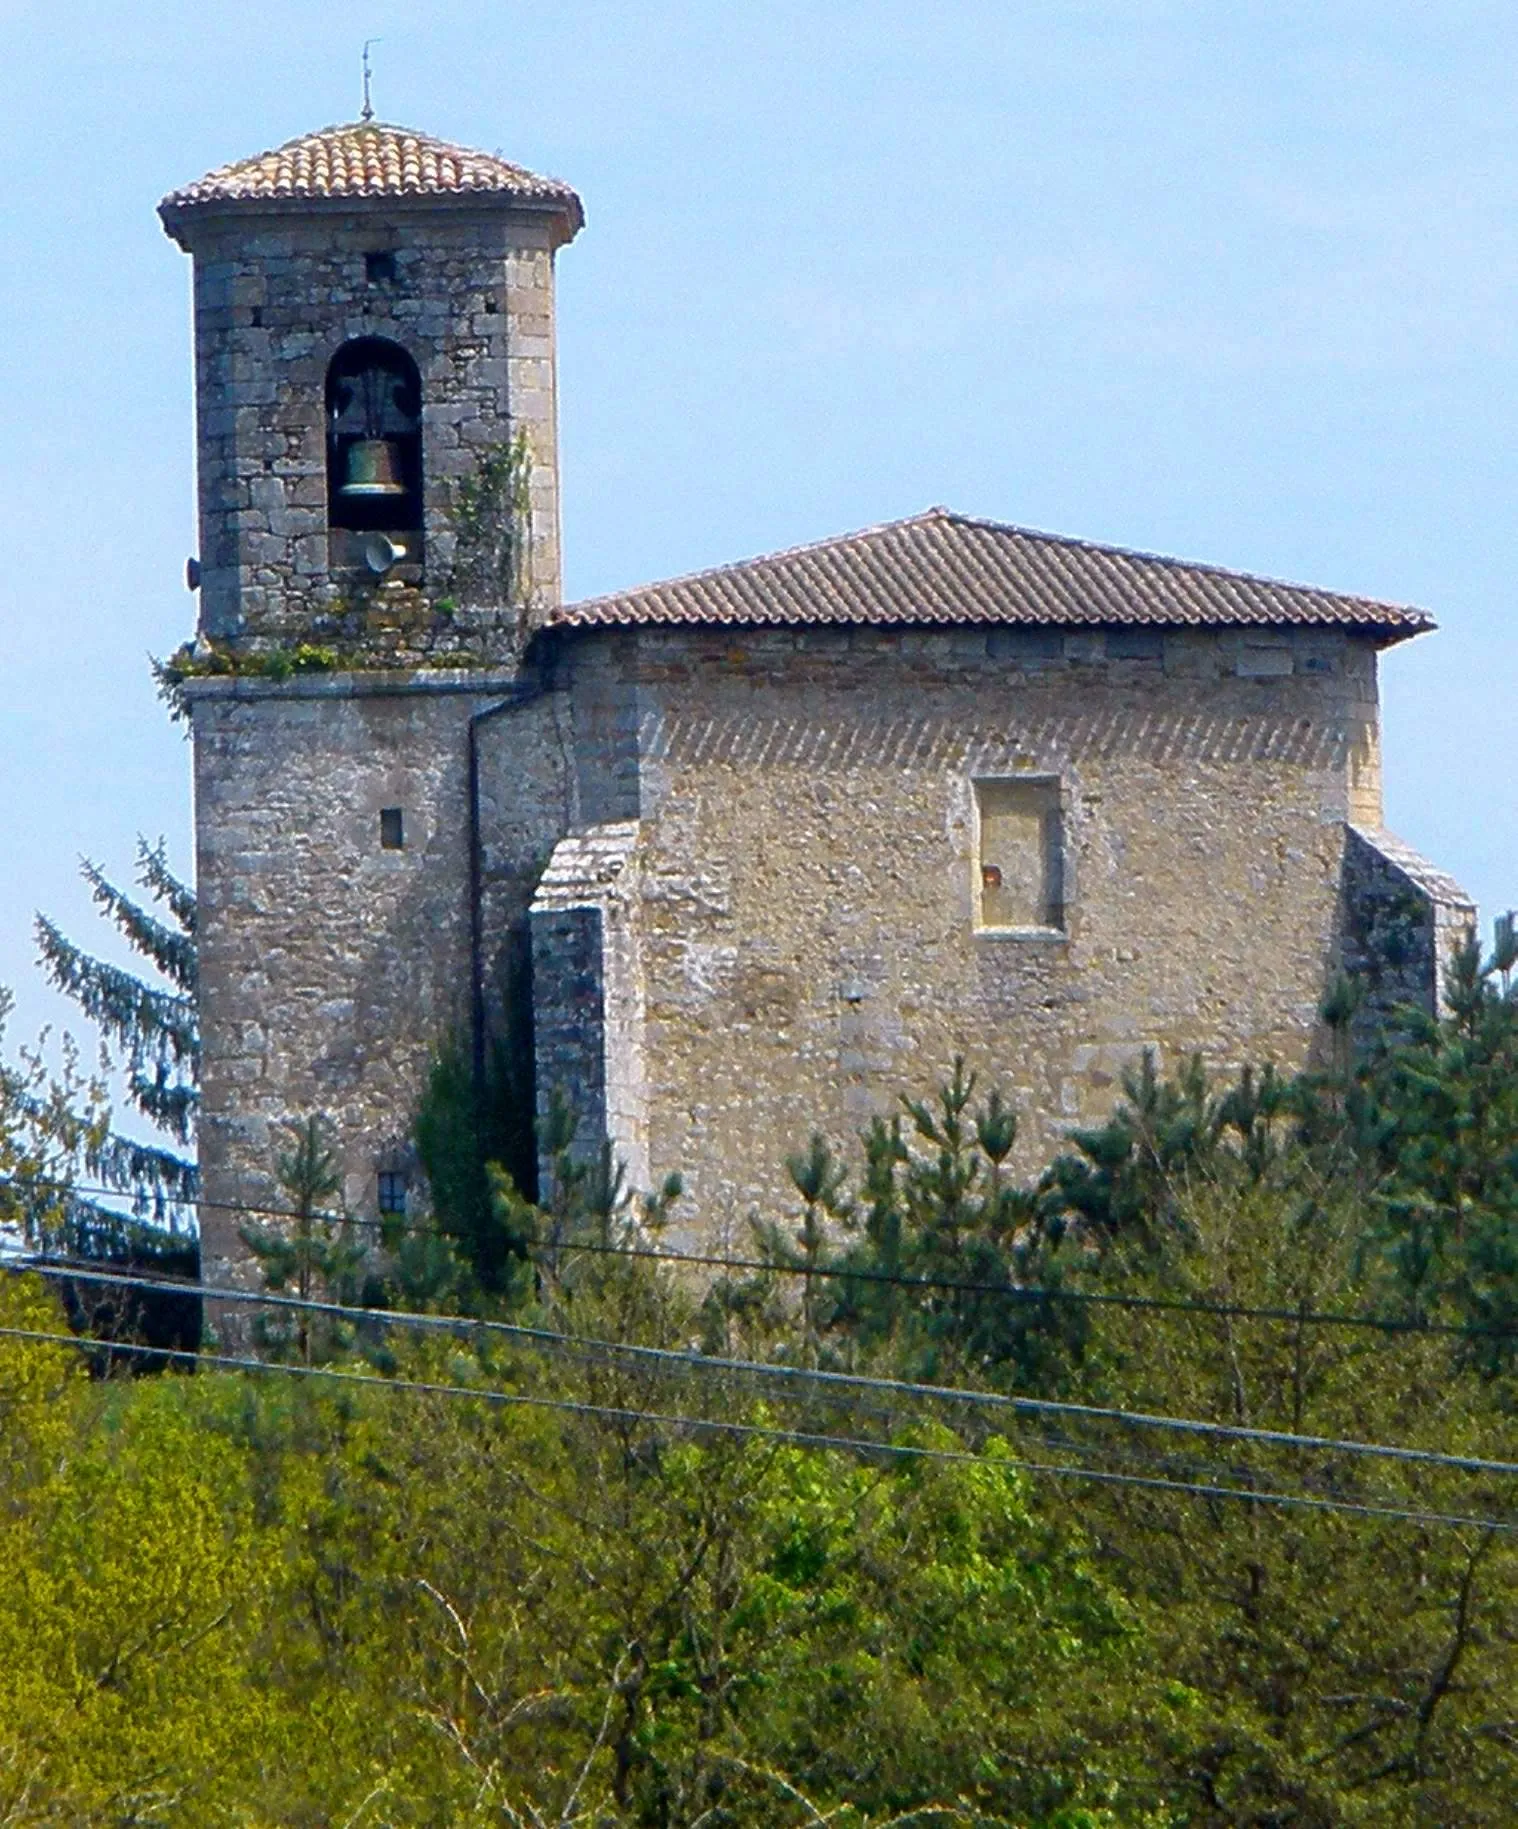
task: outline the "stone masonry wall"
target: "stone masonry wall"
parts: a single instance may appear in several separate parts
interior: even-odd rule
[[[480,961],[488,1024],[503,1028],[508,956],[531,929],[539,1105],[560,1085],[586,1109],[582,1149],[608,1134],[642,1188],[679,1169],[690,1191],[676,1218],[688,1241],[740,1241],[747,1213],[791,1210],[782,1159],[817,1125],[842,1144],[903,1091],[931,1089],[958,1052],[1015,1098],[1023,1114],[1022,1167],[1039,1167],[1070,1125],[1101,1117],[1146,1045],[1168,1066],[1199,1049],[1217,1068],[1268,1057],[1291,1067],[1314,1047],[1318,1001],[1352,948],[1346,898],[1357,868],[1349,826],[1380,827],[1374,652],[1369,642],[1330,632],[892,631],[629,631],[540,637],[531,672],[377,673],[191,682],[201,914],[206,1276],[248,1276],[235,1205],[281,1204],[273,1169],[289,1123],[317,1111],[340,1135],[349,1206],[372,1217],[377,1170],[400,1159],[432,1049],[447,1033],[467,1034],[473,973],[470,754],[479,810]],[[976,780],[1031,783],[1059,815],[1062,930],[977,931]],[[402,809],[404,848],[380,845],[381,809]]]
[[[292,1123],[314,1113],[329,1119],[340,1141],[346,1202],[362,1218],[376,1215],[376,1171],[405,1158],[410,1123],[432,1051],[450,1032],[467,1041],[471,982],[469,732],[475,717],[482,834],[483,962],[487,1000],[498,1001],[500,955],[513,930],[523,930],[532,887],[566,822],[566,766],[552,700],[511,674],[321,676],[288,681],[217,680],[192,683],[203,1038],[202,1231],[206,1280],[250,1277],[236,1205],[282,1205],[274,1164]],[[401,809],[404,847],[381,846],[380,812]],[[526,702],[491,710],[525,691]]]
[[[958,1052],[1014,1097],[1023,1115],[1022,1165],[1040,1166],[1070,1125],[1100,1117],[1146,1046],[1168,1067],[1198,1049],[1217,1067],[1269,1058],[1292,1067],[1313,1047],[1318,1002],[1338,965],[1346,821],[1380,824],[1375,654],[1370,643],[1335,631],[824,631],[656,631],[565,640],[562,664],[572,683],[578,773],[618,775],[607,802],[640,808],[639,898],[649,1180],[683,1172],[687,1236],[740,1238],[747,1213],[792,1210],[782,1160],[816,1125],[843,1142],[905,1090],[932,1089]],[[973,785],[978,776],[1057,780],[1064,866],[1064,934],[976,932]],[[628,783],[625,730],[638,729],[638,781]]]
[[[396,665],[454,652],[497,661],[510,655],[518,620],[499,603],[460,601],[452,507],[458,482],[476,472],[481,456],[522,430],[532,453],[527,598],[536,606],[557,602],[560,590],[553,288],[554,220],[529,210],[467,208],[434,198],[417,205],[388,201],[260,215],[246,211],[196,220],[193,231],[202,632],[213,639],[269,645],[309,640],[365,649]],[[344,341],[378,335],[402,345],[419,366],[423,394],[424,558],[401,562],[381,586],[360,567],[331,570],[327,521],[325,379],[329,361]],[[395,278],[369,278],[365,253],[393,249]]]

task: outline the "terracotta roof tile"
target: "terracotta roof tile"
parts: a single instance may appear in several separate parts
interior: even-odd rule
[[[223,166],[165,197],[158,208],[167,226],[180,215],[207,206],[391,197],[476,196],[560,207],[567,217],[571,235],[584,223],[580,199],[569,185],[533,173],[490,154],[466,149],[408,129],[373,120],[334,126],[296,138],[274,150]]]
[[[1420,610],[1033,531],[935,508],[915,517],[732,565],[555,608],[546,617],[548,627],[737,625],[993,625],[1199,627],[1319,626],[1352,629],[1392,642],[1433,628],[1433,618]]]

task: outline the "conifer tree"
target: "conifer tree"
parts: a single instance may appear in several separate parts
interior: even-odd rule
[[[1437,1018],[1409,1011],[1405,1031],[1393,1034],[1364,1061],[1351,1092],[1349,1115],[1370,1173],[1380,1218],[1368,1239],[1387,1274],[1391,1298],[1410,1320],[1441,1314],[1487,1331],[1471,1343],[1470,1352],[1492,1374],[1514,1363],[1513,1324],[1518,1317],[1518,937],[1512,914],[1499,918],[1488,957],[1473,936],[1452,957],[1445,1012]]]
[[[124,1076],[128,1101],[157,1131],[163,1141],[141,1140],[113,1127],[88,1142],[79,1166],[89,1180],[131,1197],[137,1217],[159,1233],[182,1234],[192,1228],[189,1209],[198,1189],[193,1149],[198,1100],[199,1038],[195,1000],[197,963],[195,895],[169,868],[163,841],[152,847],[139,838],[135,878],[147,895],[146,903],[133,900],[87,859],[80,868],[96,903],[150,970],[141,976],[86,953],[43,914],[35,921],[43,968],[53,985],[73,1000],[96,1027]],[[124,1231],[118,1214],[97,1202],[78,1201],[82,1230],[116,1237]]]
[[[357,1300],[366,1250],[357,1240],[351,1216],[341,1202],[342,1174],[323,1121],[314,1114],[294,1129],[290,1149],[277,1158],[277,1180],[290,1209],[280,1225],[246,1224],[239,1228],[242,1241],[259,1261],[267,1287],[276,1292],[288,1291],[302,1300],[351,1304]],[[296,1310],[292,1321],[284,1314],[259,1318],[255,1331],[260,1345],[277,1353],[289,1350],[307,1366],[351,1344],[351,1333],[326,1316],[313,1321],[309,1310]]]
[[[824,1136],[814,1131],[807,1150],[786,1157],[787,1172],[803,1203],[803,1215],[792,1242],[778,1224],[759,1222],[755,1230],[767,1260],[804,1272],[801,1282],[801,1355],[803,1364],[816,1367],[822,1360],[822,1331],[835,1306],[818,1273],[832,1264],[828,1224],[850,1229],[854,1222],[853,1204],[846,1195],[847,1169],[834,1155]]]

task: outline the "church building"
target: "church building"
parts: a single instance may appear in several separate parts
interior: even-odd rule
[[[273,1168],[290,1123],[320,1112],[339,1143],[350,1207],[369,1216],[423,1199],[407,1136],[431,1055],[449,1037],[478,1060],[528,1002],[537,1108],[568,1099],[586,1153],[609,1141],[638,1188],[683,1175],[675,1229],[684,1241],[742,1240],[746,1215],[794,1210],[782,1159],[817,1127],[841,1141],[964,1058],[1018,1103],[1025,1168],[1042,1163],[1072,1125],[1102,1117],[1140,1054],[1298,1067],[1322,1044],[1319,1004],[1341,969],[1365,966],[1376,997],[1434,1004],[1450,942],[1474,917],[1460,889],[1382,830],[1377,654],[1434,626],[1420,610],[1041,533],[935,508],[909,519],[589,601],[562,601],[556,428],[555,261],[584,221],[575,191],[496,158],[366,119],[219,169],[162,202],[165,229],[194,260],[199,632],[170,668],[192,728],[201,961],[203,1252],[207,1280],[248,1278],[236,1207],[279,1203]]]

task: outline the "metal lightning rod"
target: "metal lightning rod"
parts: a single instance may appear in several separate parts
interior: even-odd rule
[[[361,113],[361,119],[367,123],[375,117],[371,99],[371,76],[370,47],[384,40],[377,37],[364,40],[362,48],[362,76],[363,98]]]

